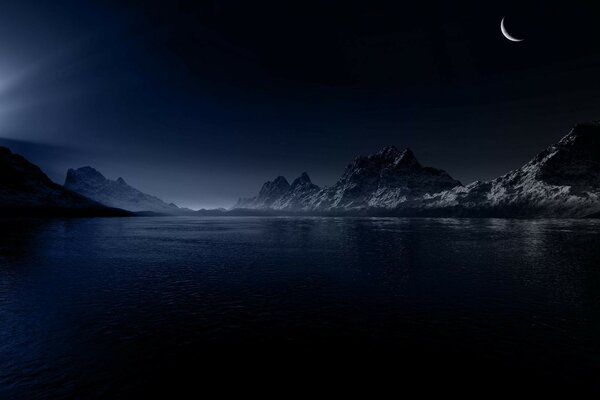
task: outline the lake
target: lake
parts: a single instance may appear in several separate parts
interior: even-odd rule
[[[131,398],[150,394],[205,393],[216,388],[222,392],[282,389],[281,397],[294,393],[375,393],[382,389],[433,391],[464,390],[554,392],[559,390],[600,393],[600,220],[545,220],[241,217],[138,217],[126,218],[1,220],[0,263],[0,399]]]

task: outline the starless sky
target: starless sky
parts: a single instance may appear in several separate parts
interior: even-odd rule
[[[120,176],[137,188],[178,204],[193,207],[231,206],[239,196],[255,195],[263,182],[281,174],[291,180],[305,170],[319,186],[333,184],[352,157],[373,152],[388,144],[411,148],[423,164],[445,169],[462,183],[493,178],[515,168],[567,133],[573,123],[600,118],[600,28],[593,2],[565,1],[308,1],[51,1],[2,1],[0,12],[0,142],[36,162],[56,181],[62,184],[67,168],[91,165],[113,180]],[[499,30],[502,16],[510,34],[526,40],[516,44],[505,39]]]

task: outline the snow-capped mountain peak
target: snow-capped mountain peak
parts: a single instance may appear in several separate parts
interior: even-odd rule
[[[311,183],[308,175],[304,174],[293,183],[290,188],[280,185],[277,194],[270,188],[269,193],[274,194],[275,200],[245,203],[248,208],[320,212],[349,212],[371,210],[383,210],[400,215],[527,217],[579,217],[600,213],[600,121],[577,124],[568,134],[555,144],[547,148],[523,166],[495,179],[485,182],[477,181],[464,186],[443,170],[422,166],[410,149],[399,150],[393,146],[387,146],[373,154],[354,158],[348,165],[339,180],[331,187],[320,189]]]
[[[130,211],[149,211],[161,213],[178,213],[184,211],[176,206],[168,204],[156,197],[144,193],[128,185],[123,178],[118,178],[115,182],[106,178],[97,170],[88,166],[80,168],[68,170],[65,182],[65,187],[73,191],[106,205],[119,208]]]

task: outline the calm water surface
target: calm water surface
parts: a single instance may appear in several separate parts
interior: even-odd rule
[[[333,379],[336,372],[346,373],[346,386],[359,376],[377,375],[400,386],[413,379],[435,382],[448,376],[458,387],[486,381],[487,387],[528,384],[529,388],[576,388],[597,393],[600,368],[600,221],[555,220],[521,221],[483,219],[305,218],[178,218],[0,220],[0,398],[130,398],[152,390],[171,391],[183,386],[200,390],[210,383],[253,381],[288,379],[290,383]]]

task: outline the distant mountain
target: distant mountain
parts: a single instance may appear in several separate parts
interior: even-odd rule
[[[547,217],[574,217],[597,216],[600,212],[600,122],[577,124],[568,135],[542,152],[522,167],[489,182],[475,182],[465,186],[442,170],[422,166],[409,149],[401,151],[391,146],[369,156],[358,157],[349,164],[339,181],[331,187],[321,189],[311,183],[307,175],[303,174],[303,185],[288,185],[284,177],[277,178],[278,185],[268,181],[256,198],[238,202],[237,208],[278,211],[372,215],[498,217],[519,217],[524,218]]]
[[[90,166],[68,170],[65,182],[65,188],[85,196],[107,206],[115,207],[134,212],[139,212],[146,211],[167,214],[178,214],[190,211],[190,210],[180,208],[173,204],[169,204],[154,196],[146,194],[132,187],[126,183],[124,179],[120,177],[115,181],[107,179],[98,171]]]
[[[321,189],[312,183],[307,173],[303,172],[300,177],[294,180],[291,185],[288,182],[283,176],[279,176],[275,180],[266,182],[259,192],[258,196],[251,198],[244,198],[240,199],[234,208],[238,208],[261,210],[307,210],[311,208],[311,203],[313,198]]]
[[[234,208],[263,209],[272,208],[273,204],[283,196],[290,189],[290,185],[284,176],[279,176],[272,181],[268,181],[264,183],[257,196],[250,198],[240,198]]]
[[[392,145],[374,154],[355,158],[346,168],[340,180],[331,187],[322,189],[312,183],[306,172],[290,186],[284,177],[277,177],[277,190],[272,190],[275,181],[265,183],[258,196],[248,200],[241,199],[235,207],[239,208],[284,210],[293,211],[348,211],[372,208],[395,208],[406,202],[421,198],[427,194],[432,194],[460,186],[460,182],[454,179],[445,171],[429,167],[423,167],[417,160],[411,150],[407,149],[400,151]],[[268,192],[268,201],[262,196]]]
[[[307,210],[313,207],[313,202],[315,197],[321,190],[317,185],[313,184],[310,178],[306,172],[303,172],[300,177],[296,178],[292,183],[287,191],[273,203],[272,208],[280,210]]]
[[[66,216],[87,215],[129,215],[129,213],[102,205],[79,194],[73,192],[51,181],[38,167],[19,155],[12,153],[7,147],[0,147],[0,215],[23,215],[27,216],[54,215]]]

